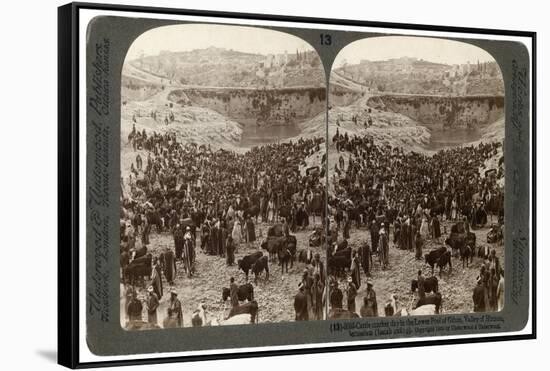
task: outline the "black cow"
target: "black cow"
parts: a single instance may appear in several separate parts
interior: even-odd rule
[[[134,260],[126,266],[124,270],[124,274],[127,282],[133,285],[138,279],[142,279],[145,277],[151,277],[152,269],[152,257],[150,253],[146,255]]]
[[[133,257],[133,261],[137,260],[139,258],[143,257],[147,255],[147,251],[148,251],[146,246],[142,246],[141,248],[136,250]]]
[[[133,259],[130,263],[130,265],[140,265],[149,264],[152,258],[152,255],[149,253],[143,255]]]
[[[263,257],[263,253],[260,251],[258,251],[251,254],[244,256],[242,259],[238,259],[237,264],[238,262],[238,268],[242,270],[245,273],[247,281],[248,279],[248,274],[251,268],[257,260]]]
[[[345,273],[346,269],[350,268],[351,264],[351,259],[346,256],[340,256],[342,255],[336,256],[336,255],[328,258],[328,261],[327,261],[329,273],[332,274],[336,275]]]
[[[266,280],[270,279],[269,278],[269,271],[268,260],[267,256],[261,256],[251,267],[252,273],[254,273],[255,277],[254,281],[257,283],[258,275],[262,273],[265,269],[266,276]]]
[[[449,268],[449,276],[452,272],[452,258],[451,253],[452,252],[448,251],[443,254],[442,254],[437,262],[437,266],[439,267],[439,274],[440,278],[442,274],[442,271],[448,264]]]
[[[252,284],[248,283],[242,285],[240,285],[237,292],[238,298],[239,301],[243,301],[248,300],[246,301],[250,302],[255,299],[254,298],[254,289]],[[222,300],[225,302],[230,296],[230,289],[224,287],[222,290]]]
[[[474,250],[476,246],[476,234],[472,232],[469,232],[466,236],[466,244],[468,245]]]
[[[284,236],[284,233],[282,224],[276,224],[268,228],[267,235],[269,237],[280,237]]]
[[[429,292],[437,293],[438,291],[438,281],[437,277],[433,276],[429,277],[424,280],[424,289],[425,293],[431,293]],[[415,292],[418,288],[418,281],[414,278],[411,283],[411,292]]]
[[[163,230],[163,222],[160,213],[156,210],[151,210],[146,213],[146,216],[149,223],[149,225],[153,226],[154,225],[155,226],[158,233],[162,232]]]
[[[358,207],[348,207],[347,209],[347,213],[350,221],[356,222],[355,223],[355,224],[358,228],[361,224],[362,208]]]
[[[256,300],[252,301],[232,308],[229,313],[228,318],[230,318],[237,315],[244,314],[250,314],[251,316],[251,323],[257,323],[258,315],[258,304]]]
[[[297,240],[295,235],[288,235],[286,239],[286,247],[289,251],[291,255],[292,261],[292,262],[295,261],[296,257],[297,249]]]
[[[331,256],[341,256],[345,257],[351,261],[351,257],[352,251],[351,247],[348,247],[342,250],[338,250]]]
[[[258,205],[253,205],[244,211],[244,215],[242,216],[246,219],[248,217],[255,218],[257,221],[257,218],[260,213],[260,209]]]
[[[422,306],[427,305],[434,304],[435,306],[435,313],[439,315],[442,304],[442,299],[441,292],[440,294],[439,292],[432,295],[428,295],[423,297],[418,300],[414,308],[415,309]]]
[[[261,245],[262,249],[266,250],[268,251],[270,260],[272,260],[276,257],[277,257],[278,252],[284,248],[286,248],[287,243],[286,242],[286,238],[282,236],[280,237],[268,237]]]
[[[451,235],[454,234],[461,234],[465,233],[465,229],[464,222],[457,222],[451,226]]]
[[[339,243],[337,244],[336,248],[336,252],[337,252],[341,251],[346,250],[349,248],[348,245],[348,241],[345,239],[344,239]]]
[[[464,248],[469,245],[472,252],[472,258],[473,256],[473,252],[475,248],[476,244],[476,235],[470,231],[468,234],[461,234],[453,233],[445,240],[445,244],[449,246],[455,254],[453,255],[458,256],[458,254],[463,255]]]
[[[441,247],[433,250],[426,254],[425,255],[425,261],[431,268],[432,276],[434,272],[434,266],[438,263],[439,259],[447,250],[445,246]]]
[[[465,245],[465,240],[462,236],[464,235],[459,235],[451,233],[449,237],[445,239],[445,244],[450,247],[452,252],[455,257],[457,257],[459,253],[461,247]]]

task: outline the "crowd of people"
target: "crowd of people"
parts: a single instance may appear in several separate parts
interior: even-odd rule
[[[145,131],[139,132],[134,128],[130,138],[141,141],[137,148],[144,149],[147,154],[145,159],[137,152],[135,164],[131,163],[130,176],[123,180],[123,188],[129,190],[124,194],[123,211],[138,214],[143,211],[157,213],[163,228],[171,229],[180,221],[189,218],[198,226],[206,220],[221,219],[244,219],[249,216],[273,222],[280,217],[287,217],[293,229],[308,222],[300,212],[306,208],[310,215],[320,215],[323,211],[324,194],[320,179],[323,175],[322,171],[313,171],[305,173],[300,169],[306,157],[320,150],[324,139],[301,139],[297,141],[257,146],[243,154],[222,149],[214,151],[208,146],[191,143],[184,145],[178,142],[174,132],[159,134],[155,132],[149,135]]]
[[[344,251],[349,248],[348,243],[352,227],[365,230],[363,242],[352,251],[347,288],[348,310],[355,312],[355,297],[360,284],[360,265],[369,281],[372,274],[372,255],[378,257],[381,269],[389,269],[389,249],[392,244],[395,248],[414,252],[415,260],[424,260],[424,251],[428,241],[440,246],[444,244],[441,237],[448,234],[447,223],[458,224],[464,233],[493,224],[491,231],[498,230],[501,236],[504,219],[504,204],[503,187],[497,180],[503,176],[502,166],[493,171],[482,172],[485,162],[498,155],[501,143],[484,143],[441,150],[432,155],[405,151],[401,148],[377,144],[371,136],[341,134],[338,129],[330,144],[337,150],[338,159],[329,172],[331,190],[328,197],[330,217],[329,239],[332,245],[330,251]],[[485,246],[482,256],[484,260],[478,280],[480,287],[475,287],[474,311],[496,310],[503,295],[498,283],[504,277],[494,251]],[[342,308],[337,279],[332,279],[331,307]],[[377,304],[372,299],[372,286],[366,299],[371,308]]]
[[[305,159],[324,148],[322,137],[258,146],[242,153],[191,143],[181,144],[174,132],[158,133],[135,130],[135,125],[128,138],[135,153],[135,161],[131,163],[127,177],[121,178],[121,254],[122,278],[126,283],[126,315],[129,321],[136,320],[145,309],[150,326],[158,325],[156,312],[163,294],[162,273],[170,288],[170,303],[163,327],[181,327],[182,309],[174,283],[178,261],[189,278],[196,273],[196,248],[200,247],[202,253],[223,258],[227,266],[235,265],[235,254],[243,243],[249,246],[257,240],[257,223],[283,223],[286,236],[308,226],[311,217],[327,222],[328,257],[341,250],[351,250],[343,288],[337,273],[328,266],[328,280],[320,262],[305,270],[294,300],[295,320],[322,319],[327,296],[331,312],[343,310],[345,297],[348,311],[366,317],[379,315],[373,276],[373,256],[378,258],[381,270],[390,269],[389,247],[413,252],[416,260],[422,260],[427,241],[442,245],[448,223],[459,224],[466,233],[493,222],[493,230],[503,228],[504,212],[503,186],[499,183],[503,169],[481,173],[486,161],[499,153],[501,143],[484,143],[441,150],[432,155],[404,151],[400,148],[377,144],[371,137],[337,133],[331,141],[338,154],[338,161],[329,169],[330,191],[326,197],[324,182],[327,155],[323,156],[320,166],[305,170]],[[474,312],[502,309],[504,274],[494,250],[486,250],[472,298]],[[151,265],[150,284],[145,298],[139,299],[136,290],[124,273],[124,266],[141,261]],[[153,257],[148,249],[150,233],[171,233],[174,244]],[[355,250],[347,245],[353,228],[366,230],[365,237]],[[361,307],[357,311],[356,300],[361,284],[361,268],[368,279]],[[230,282],[231,305],[238,305],[236,282]],[[423,275],[420,271],[418,299],[424,298]]]
[[[456,147],[439,151],[432,156],[414,152],[406,152],[401,148],[374,144],[373,138],[366,136],[353,136],[337,133],[333,140],[338,151],[346,151],[349,155],[347,163],[341,153],[331,175],[334,192],[328,202],[336,214],[336,223],[340,224],[343,220],[343,211],[351,209],[350,217],[360,224],[383,221],[393,224],[396,220],[421,218],[420,222],[435,215],[445,216],[446,220],[458,220],[460,216],[466,216],[470,224],[473,228],[487,224],[487,214],[503,217],[503,190],[497,181],[500,174],[491,173],[491,176],[483,177],[480,173],[480,169],[486,160],[497,154],[501,143],[483,143],[473,146]],[[424,231],[428,230],[418,223],[418,227]]]
[[[135,123],[128,138],[135,155],[127,176],[121,178],[121,265],[122,269],[143,259],[145,265],[152,264],[152,274],[159,278],[164,272],[165,280],[171,287],[171,295],[178,295],[173,286],[178,262],[190,278],[196,273],[196,248],[205,254],[224,258],[227,266],[235,265],[235,254],[243,243],[249,246],[257,239],[256,224],[260,222],[272,224],[283,221],[291,233],[308,226],[311,218],[320,222],[325,216],[324,172],[321,165],[305,169],[305,159],[324,148],[323,138],[307,139],[257,146],[243,153],[222,149],[213,150],[210,145],[184,144],[179,141],[175,132],[156,133],[136,130]],[[306,312],[298,317],[319,318],[318,291],[323,281],[313,275],[303,279],[303,289],[306,294]],[[150,233],[171,233],[174,242],[173,249],[166,246],[159,255],[152,257],[150,246]],[[131,304],[138,300],[134,289],[129,289],[126,298],[128,311],[134,308],[137,314],[138,305]],[[162,290],[152,276],[149,298],[154,296],[160,301]],[[130,286],[131,282],[123,273],[122,279]],[[178,310],[173,310],[174,316],[180,316]],[[134,318],[128,312],[127,318]],[[146,308],[156,308],[153,304]],[[150,262],[145,256],[151,256]]]
[[[324,318],[324,311],[326,298],[325,293],[325,278],[326,274],[324,264],[320,258],[320,254],[315,254],[315,257],[310,266],[305,269],[298,287],[298,292],[294,298],[295,321],[316,320],[320,320]]]

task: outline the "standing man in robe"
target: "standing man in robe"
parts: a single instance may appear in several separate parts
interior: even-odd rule
[[[172,285],[176,275],[176,264],[174,254],[168,247],[165,247],[165,250],[161,258],[161,262],[165,277],[169,285]]]
[[[347,301],[348,311],[355,313],[356,311],[355,299],[357,295],[357,288],[353,281],[352,277],[348,277],[347,297]]]
[[[124,295],[125,300],[124,305],[125,320],[129,322],[129,313],[128,309],[129,305],[132,300],[135,290],[133,286],[129,284],[125,284]]]
[[[474,307],[474,312],[485,312],[486,310],[486,301],[485,284],[484,286],[483,278],[479,277],[477,281],[477,284],[473,291],[473,297],[472,295]]]
[[[235,251],[237,251],[239,246],[242,239],[241,229],[241,225],[239,219],[237,218],[234,223],[233,228],[231,235],[232,235],[233,243],[235,247]]]
[[[303,282],[300,282],[298,288],[299,290],[294,299],[295,319],[297,321],[308,321],[308,315],[307,300],[306,296]]]
[[[417,279],[417,286],[419,300],[420,299],[425,297],[425,278],[422,273],[422,270],[420,269],[418,270]]]
[[[500,270],[500,277],[497,288],[497,310],[500,311],[503,309],[504,305],[504,270]]]
[[[422,256],[422,251],[424,243],[424,239],[422,237],[420,233],[420,231],[418,231],[416,236],[415,247],[415,259],[417,260],[421,260],[423,255]]]
[[[362,318],[369,317],[378,317],[378,310],[377,303],[376,294],[372,287],[373,287],[372,282],[368,281],[367,284],[367,290],[364,299],[363,305],[360,310],[360,314]]]
[[[184,234],[182,229],[181,228],[180,224],[177,224],[175,229],[173,239],[174,237],[175,251],[175,259],[177,260],[181,260],[182,256],[184,241]]]
[[[341,290],[340,290],[338,286],[338,282],[336,280],[331,278],[330,289],[330,295],[329,297],[331,309],[342,309],[343,294]]]
[[[306,268],[304,271],[302,278],[303,290],[306,300],[306,309],[308,313],[307,319],[308,318],[313,318],[313,297],[312,299],[313,293],[312,293],[314,281],[310,274],[308,269]]]
[[[359,251],[359,252],[361,259],[361,263],[364,272],[367,277],[371,277],[370,270],[371,266],[372,268],[372,259],[371,250],[367,240],[365,240],[362,245]]]
[[[148,297],[146,302],[146,306],[148,317],[148,323],[155,326],[158,326],[157,311],[157,310],[159,306],[159,300],[154,290],[153,286],[149,286],[147,292],[148,290]]]
[[[232,235],[230,233],[227,237],[225,246],[226,250],[226,265],[231,267],[234,263],[235,259],[234,251],[235,253],[235,247],[233,241]]]
[[[497,296],[498,286],[500,277],[497,274],[495,268],[490,268],[490,272],[487,284],[488,303],[487,308],[488,311],[497,311],[497,300],[498,302]]]
[[[247,245],[248,245],[253,242],[256,241],[255,226],[253,221],[251,217],[249,216],[248,216],[245,223],[246,239]]]
[[[357,291],[361,286],[360,269],[360,265],[359,258],[357,253],[354,249],[352,255],[353,253],[352,261],[350,269],[350,277]]]
[[[389,259],[389,240],[386,232],[384,228],[384,224],[382,222],[382,228],[380,229],[379,242],[379,254],[382,267],[382,269],[386,269],[388,265]]]
[[[317,274],[319,275],[320,279],[321,282],[325,282],[325,273],[324,264],[322,260],[320,258],[320,254],[315,252],[314,257],[312,262],[313,268],[314,266],[313,273],[314,275]]]
[[[131,298],[128,304],[127,308],[127,312],[128,318],[130,323],[136,321],[141,321],[142,319],[142,312],[143,306],[141,302],[142,301],[137,298],[137,294],[135,290],[131,292]]]
[[[163,294],[162,280],[161,275],[161,268],[157,257],[156,256],[153,260],[153,267],[151,277],[151,287],[153,287],[155,293],[159,299],[162,298]]]
[[[226,247],[228,235],[225,221],[221,219],[220,224],[220,249],[219,253],[221,257],[226,257],[226,253],[227,247]]]
[[[379,230],[380,230],[377,224],[376,220],[373,220],[370,228],[371,240],[371,244],[374,251],[376,253],[378,249],[379,237]]]
[[[406,216],[402,219],[404,220],[401,225],[400,236],[400,244],[399,244],[401,249],[407,250],[409,249],[410,233],[410,219]]]
[[[195,254],[193,241],[191,231],[189,226],[186,227],[186,232],[184,236],[184,240],[183,259],[184,269],[187,273],[187,276],[190,277],[194,275],[194,270]]]
[[[218,222],[216,218],[213,218],[212,222],[212,226],[210,230],[210,249],[208,253],[211,255],[217,255],[219,254],[218,250],[219,246],[219,226]]]
[[[239,288],[235,281],[234,277],[231,277],[230,280],[230,292],[231,304],[233,308],[237,307],[239,306],[238,291]]]
[[[436,241],[438,244],[441,236],[441,233],[440,222],[437,215],[435,214],[434,214],[431,221],[432,233],[432,239]]]
[[[179,327],[183,327],[183,319],[182,306],[180,301],[177,297],[177,293],[173,287],[170,291],[171,297],[169,303],[168,314],[171,319],[175,320],[176,326]]]
[[[314,281],[312,291],[313,303],[314,319],[319,320],[323,319],[323,307],[324,281],[320,277],[319,273],[314,273]]]

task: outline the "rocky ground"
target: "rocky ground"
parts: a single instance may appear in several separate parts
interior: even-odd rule
[[[226,267],[225,258],[203,254],[199,246],[197,250],[196,273],[192,278],[188,278],[178,262],[177,267],[177,273],[174,286],[178,293],[178,297],[182,304],[184,316],[184,327],[191,327],[191,315],[201,303],[206,304],[208,314],[222,322],[229,312],[230,306],[229,299],[225,304],[222,300],[222,287],[229,287],[230,277],[234,277],[238,285],[246,283],[245,274],[237,267],[236,260],[261,248],[260,244],[265,238],[269,225],[260,222],[256,227],[257,240],[249,246],[242,242],[235,256],[235,265]],[[281,274],[281,269],[276,262],[269,262],[270,276],[268,281],[263,274],[258,280],[257,284],[254,283],[254,276],[250,273],[249,280],[254,286],[254,296],[259,306],[259,323],[293,321],[295,316],[293,305],[295,295],[305,267],[304,263],[295,262],[293,268],[289,268],[288,273]],[[149,249],[153,256],[158,256],[165,247],[174,248],[173,236],[169,233],[151,234]],[[163,275],[163,285],[164,293],[158,311],[158,320],[161,325],[170,299],[169,286]],[[312,217],[310,227],[296,232],[298,251],[308,247],[308,239],[313,227]],[[326,253],[319,248],[312,248],[313,253],[319,252],[326,265]],[[145,301],[146,294],[145,289],[142,285],[138,297]],[[124,323],[124,314],[121,309],[121,323]],[[121,308],[125,300],[121,295]],[[316,217],[316,222],[320,224],[320,218]],[[263,249],[264,255],[268,253]],[[145,308],[144,319],[146,319]]]
[[[384,304],[389,301],[390,295],[395,294],[403,307],[407,307],[416,296],[410,293],[411,280],[416,278],[418,269],[422,270],[425,277],[431,276],[431,268],[421,260],[415,260],[414,252],[398,249],[390,242],[389,269],[382,270],[376,256],[373,256],[374,268],[371,279],[377,296],[379,316],[384,316]],[[473,311],[472,295],[483,259],[475,257],[473,263],[468,267],[463,268],[459,258],[452,258],[453,271],[449,274],[446,269],[440,278],[437,267],[434,274],[439,278],[439,287],[443,300],[443,313],[467,313]],[[365,239],[370,242],[370,233],[365,229],[352,229],[349,241],[352,248],[357,249]],[[442,245],[450,229],[451,223],[444,220],[441,224],[443,234],[439,242],[430,240],[425,243],[423,254]],[[361,285],[356,298],[356,310],[359,311],[366,291],[366,275],[361,270]],[[472,231],[476,234],[477,246],[487,245],[486,238],[489,227]],[[502,266],[504,262],[504,245],[491,245],[495,249]],[[342,277],[338,286],[342,289],[348,285]],[[393,231],[390,231],[390,240],[393,241]],[[346,294],[343,302],[347,303]]]
[[[404,115],[397,113],[380,110],[375,108],[367,107],[366,102],[369,96],[365,96],[346,106],[334,106],[329,110],[328,119],[328,137],[330,143],[337,130],[342,134],[347,132],[349,136],[357,135],[361,136],[368,135],[374,138],[375,144],[390,145],[420,152],[430,152],[425,148],[430,142],[430,131],[426,127]],[[300,135],[295,138],[296,140],[300,137],[323,137],[327,135],[326,114],[324,112],[312,118],[299,124],[301,131]],[[365,128],[364,124],[369,118],[372,119],[372,125]],[[351,120],[357,115],[357,122]]]
[[[128,144],[128,137],[134,124],[138,131],[145,129],[150,135],[154,130],[158,133],[175,132],[182,142],[193,142],[198,145],[209,144],[214,148],[224,148],[228,150],[244,150],[239,145],[243,129],[242,125],[212,110],[203,107],[193,106],[183,106],[168,99],[171,89],[165,89],[144,100],[129,100],[121,107],[121,146]],[[172,112],[175,120],[166,125],[163,119]],[[158,113],[156,122],[151,116],[152,110]]]
[[[404,115],[397,113],[379,110],[379,109],[368,107],[366,103],[368,96],[359,99],[355,102],[347,106],[332,107],[329,113],[329,119],[328,132],[329,140],[332,140],[337,130],[342,134],[347,133],[350,135],[368,135],[372,137],[377,145],[390,145],[394,147],[401,147],[408,151],[413,150],[419,152],[426,152],[425,147],[430,141],[430,131],[426,127]],[[365,123],[370,118],[373,124],[365,128]],[[352,120],[355,115],[357,118],[356,123]]]

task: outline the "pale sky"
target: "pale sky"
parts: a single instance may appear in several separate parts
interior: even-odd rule
[[[439,63],[450,64],[464,64],[468,62],[472,63],[494,61],[494,58],[488,53],[482,49],[476,46],[457,41],[425,37],[403,36],[385,36],[364,39],[353,42],[344,48],[338,55],[334,63],[335,68],[341,67],[344,61],[348,64],[358,64],[361,60],[378,61],[404,57],[411,57]]]
[[[163,50],[175,52],[216,47],[251,53],[256,53],[265,55],[270,54],[289,53],[295,53],[296,49],[301,51],[314,50],[308,43],[295,36],[281,32],[259,28],[228,25],[202,24],[188,24],[184,25],[173,25],[159,27],[148,31],[139,36],[130,47],[126,59],[131,60],[139,57],[142,52],[145,56],[156,55]]]

